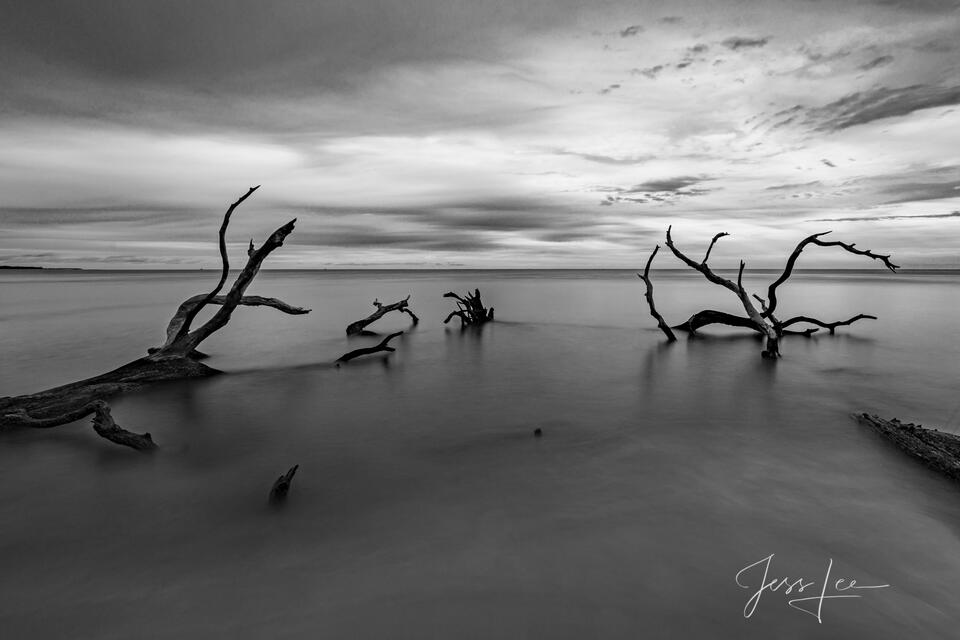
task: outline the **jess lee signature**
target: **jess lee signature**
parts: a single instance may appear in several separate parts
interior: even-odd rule
[[[791,607],[815,617],[820,624],[824,600],[855,598],[861,598],[861,594],[854,593],[855,591],[888,588],[889,584],[875,585],[859,585],[856,579],[842,577],[832,579],[833,559],[829,559],[823,578],[818,587],[817,581],[804,578],[772,577],[770,572],[771,564],[775,554],[770,555],[743,568],[737,573],[735,578],[737,585],[744,589],[754,589],[753,593],[747,601],[743,611],[744,618],[751,618],[765,592],[775,593],[780,592],[786,596],[808,593],[817,595],[799,595],[788,600],[787,604]]]

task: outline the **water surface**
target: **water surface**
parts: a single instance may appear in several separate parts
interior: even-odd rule
[[[904,456],[847,416],[862,409],[958,432],[960,413],[956,376],[960,342],[955,318],[960,282],[956,274],[802,273],[781,289],[781,317],[802,313],[835,320],[864,312],[879,316],[832,335],[787,339],[780,362],[761,361],[757,340],[725,329],[667,346],[644,308],[642,284],[632,272],[263,272],[250,291],[314,309],[305,317],[246,307],[202,348],[227,375],[200,382],[164,384],[113,402],[115,419],[129,429],[151,432],[162,449],[148,458],[100,440],[85,422],[52,430],[5,433],[0,440],[0,624],[10,638],[249,637],[436,638],[716,638],[955,637],[960,612],[960,488]],[[0,274],[0,396],[26,393],[98,373],[137,357],[162,340],[165,323],[182,299],[210,288],[210,273],[9,272]],[[825,603],[821,621],[790,608],[780,594],[766,594],[750,620],[741,613],[750,593],[733,582],[738,569],[773,553],[775,573],[820,580],[831,557],[835,576],[892,587]],[[346,339],[343,328],[372,310],[371,300],[394,301],[408,295],[422,323],[394,342],[398,352],[334,368],[334,358],[378,338]],[[656,273],[658,307],[674,323],[703,306],[737,311],[733,297],[692,273]],[[440,294],[477,288],[497,311],[497,321],[477,332],[443,326],[450,304]],[[285,509],[269,510],[265,497],[274,478],[296,462],[301,466]],[[397,314],[371,327],[383,332],[408,328],[408,317]],[[773,276],[755,272],[746,283],[760,294]]]

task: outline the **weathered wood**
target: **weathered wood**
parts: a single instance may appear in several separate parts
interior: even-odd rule
[[[299,465],[294,465],[284,474],[279,476],[272,486],[269,496],[269,501],[274,504],[278,504],[286,499],[294,476],[298,469]]]
[[[352,323],[346,328],[347,335],[355,335],[360,333],[368,326],[390,312],[395,311],[408,314],[412,319],[413,326],[419,324],[419,319],[409,307],[409,294],[406,298],[395,303],[385,305],[374,299],[372,304],[377,310],[367,317]]]
[[[642,274],[637,274],[644,282],[646,286],[645,297],[648,303],[650,314],[657,322],[659,328],[665,335],[668,341],[672,342],[676,341],[676,337],[671,329],[662,316],[657,310],[655,304],[653,294],[654,291],[652,282],[649,275],[649,269],[659,249],[659,245],[657,245],[649,257],[644,270]],[[707,256],[708,258],[710,250],[708,248]]]
[[[339,357],[335,362],[339,364],[347,362],[355,358],[365,355],[382,352],[395,352],[395,348],[388,346],[388,343],[394,338],[403,334],[405,332],[401,331],[386,336],[380,343],[375,346],[357,349],[349,352]]]
[[[955,480],[960,480],[960,437],[933,429],[928,429],[912,423],[902,423],[897,419],[887,420],[871,414],[861,413],[851,416],[861,424],[870,427],[911,456],[918,459],[931,468],[940,472]]]
[[[0,429],[21,427],[48,428],[70,423],[95,412],[98,416],[98,433],[120,444],[135,446],[125,431],[116,426],[102,402],[114,395],[161,381],[206,377],[220,372],[199,362],[205,355],[197,351],[197,346],[213,333],[226,325],[237,306],[269,306],[290,314],[306,313],[310,310],[294,307],[276,299],[243,295],[268,255],[283,244],[284,239],[293,231],[295,219],[277,229],[258,250],[251,243],[247,262],[226,296],[217,295],[222,288],[228,272],[225,244],[225,234],[232,212],[258,188],[254,187],[227,209],[219,234],[223,270],[219,283],[210,293],[192,297],[181,304],[167,328],[167,340],[163,346],[149,350],[148,355],[103,374],[29,395],[0,398]],[[211,319],[195,330],[190,331],[190,324],[204,304],[219,304],[220,308]]]
[[[108,405],[102,401],[98,401],[93,420],[93,428],[100,436],[118,444],[142,451],[152,451],[158,447],[153,441],[150,433],[138,434],[125,430],[115,423]]]
[[[719,239],[730,234],[722,231],[713,237],[701,262],[696,262],[683,253],[673,242],[670,225],[666,233],[666,244],[677,258],[689,267],[701,273],[709,281],[730,290],[737,296],[746,312],[746,317],[709,309],[697,312],[684,322],[664,330],[666,323],[654,306],[652,300],[652,286],[647,272],[659,245],[650,257],[643,275],[638,274],[647,286],[647,298],[653,316],[670,341],[675,340],[670,328],[695,333],[699,328],[713,324],[747,328],[765,336],[765,347],[760,356],[767,358],[780,358],[779,342],[784,335],[801,335],[809,337],[823,327],[833,335],[838,327],[847,326],[860,320],[877,318],[871,315],[859,314],[847,320],[828,322],[807,316],[796,316],[781,322],[775,315],[777,303],[777,289],[792,275],[795,264],[804,247],[813,244],[826,247],[838,246],[850,253],[881,261],[890,270],[895,272],[900,267],[890,261],[890,256],[856,248],[855,244],[838,241],[825,241],[820,238],[830,232],[823,232],[811,235],[800,242],[789,257],[783,272],[768,288],[769,306],[766,300],[755,294],[751,296],[761,304],[761,311],[757,310],[751,301],[751,297],[743,285],[744,261],[740,261],[736,282],[720,276],[706,264],[714,247]],[[800,330],[790,330],[790,326],[804,323],[816,326]]]
[[[457,300],[457,309],[451,312],[443,322],[446,324],[455,317],[459,317],[461,321],[461,327],[473,325],[480,325],[494,320],[494,308],[487,309],[483,304],[479,289],[475,289],[474,293],[466,293],[463,297],[451,291],[443,294],[443,297]]]

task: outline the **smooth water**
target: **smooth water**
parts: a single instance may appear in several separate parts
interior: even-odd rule
[[[160,385],[113,402],[116,421],[134,431],[150,431],[162,448],[151,458],[97,438],[87,422],[50,430],[0,433],[0,626],[3,638],[892,638],[955,638],[960,617],[960,487],[921,466],[848,417],[863,410],[957,431],[960,426],[958,298],[960,277],[955,274],[888,274],[879,272],[798,274],[781,291],[781,318],[798,313],[839,320],[862,312],[880,316],[830,335],[787,339],[780,362],[763,361],[758,340],[729,330],[667,346],[645,309],[642,282],[628,272],[263,272],[250,291],[314,309],[305,317],[246,307],[202,348],[227,375],[208,380]],[[160,341],[166,321],[181,300],[212,286],[212,273],[0,272],[0,396],[27,393],[101,372],[135,358]],[[765,592],[749,620],[743,609],[753,590],[736,586],[737,571],[774,553],[770,575],[821,581],[831,558],[832,576],[889,588],[859,591],[861,598],[824,600],[820,620],[788,606],[789,595]],[[372,311],[373,298],[390,303],[409,294],[421,323],[395,341],[396,353],[332,367],[335,357],[378,338],[345,338],[344,326]],[[658,307],[674,323],[703,306],[737,311],[734,297],[690,273],[656,273]],[[440,294],[478,287],[498,319],[477,333],[442,325],[450,304]],[[265,500],[273,480],[295,462],[301,466],[285,508],[270,509]],[[371,328],[383,332],[408,328],[408,317],[392,313]],[[773,275],[753,273],[747,284],[760,294]]]

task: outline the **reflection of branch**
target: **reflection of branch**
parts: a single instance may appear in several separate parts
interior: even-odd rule
[[[652,282],[649,276],[649,269],[659,249],[659,245],[657,245],[649,257],[644,270],[642,274],[637,274],[644,282],[646,286],[646,290],[645,297],[648,303],[651,315],[656,319],[658,326],[666,336],[667,340],[671,342],[676,341],[675,335],[660,313],[656,309],[653,296],[653,287]]]
[[[395,352],[395,348],[388,346],[389,341],[398,336],[402,335],[405,332],[401,331],[386,336],[379,344],[372,347],[361,348],[349,352],[343,355],[335,361],[336,363],[347,362],[357,357],[378,352]]]

